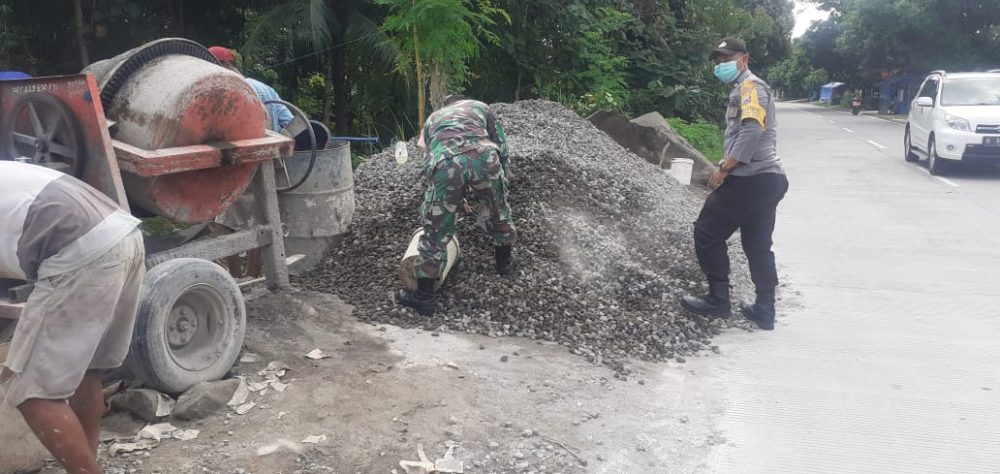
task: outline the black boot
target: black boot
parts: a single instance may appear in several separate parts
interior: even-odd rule
[[[513,251],[510,245],[504,246],[495,246],[495,265],[497,273],[502,276],[508,276],[513,275],[517,265],[516,259],[513,255]]]
[[[723,318],[728,318],[731,314],[731,306],[729,294],[729,281],[709,281],[709,293],[703,297],[688,296],[684,296],[681,301],[681,305],[687,310],[693,313],[701,315]]]
[[[765,330],[774,330],[775,308],[775,294],[773,290],[771,291],[761,291],[757,292],[756,300],[754,304],[750,305],[744,305],[741,311],[746,318],[756,323],[759,328]]]
[[[436,280],[431,278],[419,278],[417,281],[417,291],[405,289],[399,290],[396,296],[399,304],[412,308],[420,315],[428,317],[433,316],[435,303],[434,292],[435,292]]]

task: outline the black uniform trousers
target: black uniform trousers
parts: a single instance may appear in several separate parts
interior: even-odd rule
[[[764,173],[750,177],[729,176],[707,199],[695,224],[694,238],[697,257],[702,270],[709,281],[728,281],[730,270],[727,241],[738,228],[741,232],[742,246],[748,259],[752,279],[758,292],[774,291],[778,283],[774,254],[771,249],[777,206],[788,190],[788,180],[783,174]]]

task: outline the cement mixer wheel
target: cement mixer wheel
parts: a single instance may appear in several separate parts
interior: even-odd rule
[[[133,338],[126,364],[131,373],[147,386],[169,393],[181,393],[200,381],[218,380],[226,375],[235,363],[243,344],[246,324],[246,311],[241,292],[236,282],[223,268],[207,260],[184,258],[169,261],[150,269],[144,278]]]
[[[67,106],[53,96],[42,93],[32,93],[24,96],[15,103],[9,115],[2,120],[5,124],[3,132],[4,141],[7,145],[6,154],[12,158],[27,157],[31,163],[56,169],[78,178],[82,175],[85,154],[83,149],[79,124]]]

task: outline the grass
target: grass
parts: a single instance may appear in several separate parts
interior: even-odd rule
[[[724,150],[724,132],[718,125],[703,121],[687,122],[679,118],[669,118],[668,121],[671,127],[687,140],[699,151],[703,154],[713,163],[718,163],[723,160]]]
[[[816,101],[809,103],[812,105],[825,108],[837,110],[848,110],[850,107],[850,101],[842,100],[839,104],[833,105],[826,102]]]
[[[370,155],[361,154],[352,152],[352,169],[357,169],[358,166],[366,161],[370,158]]]

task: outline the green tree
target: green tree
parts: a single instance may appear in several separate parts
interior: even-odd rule
[[[738,9],[749,13],[749,21],[741,26],[738,35],[745,40],[752,57],[753,67],[760,73],[765,74],[769,68],[780,60],[789,56],[791,52],[791,32],[794,25],[793,4],[792,0],[738,0]]]
[[[996,33],[1000,22],[1000,2],[956,0],[838,0],[835,6],[842,21],[842,32],[837,39],[837,51],[855,61],[870,75],[882,71],[947,69],[960,70],[978,69],[1000,64],[998,50],[1000,39]]]
[[[36,62],[29,49],[30,30],[17,24],[14,7],[6,2],[2,2],[0,6],[0,67],[5,69],[32,70]]]
[[[770,69],[766,77],[772,87],[782,93],[787,97],[801,98],[808,97],[818,92],[819,88],[829,80],[829,74],[824,68],[815,68],[803,43],[799,41],[793,47],[791,56],[779,62]]]
[[[861,70],[856,59],[851,57],[852,55],[838,49],[837,41],[842,31],[842,22],[837,15],[832,15],[829,19],[813,23],[803,36],[797,40],[805,52],[813,67],[819,68],[828,71],[832,79],[849,83],[857,83],[861,81]]]
[[[499,37],[489,29],[497,24],[495,16],[510,21],[506,12],[485,0],[475,3],[471,0],[376,0],[377,4],[387,6],[391,13],[383,22],[383,30],[394,37],[402,53],[398,59],[397,67],[400,72],[408,73],[411,67],[415,71],[418,102],[418,121],[422,124],[425,118],[426,86],[430,86],[430,100],[436,108],[450,86],[463,86],[468,79],[467,68],[469,61],[478,56],[484,40],[490,44],[499,44]],[[426,65],[430,70],[429,78],[424,74]]]
[[[389,40],[381,31],[378,23],[365,14],[366,0],[285,0],[270,6],[250,23],[245,48],[253,55],[265,55],[264,50],[285,36],[311,50],[307,55],[317,55],[320,59],[316,64],[323,68],[326,84],[322,112],[323,121],[334,122],[337,135],[348,135],[353,125],[350,110],[351,87],[348,52],[353,50],[390,67],[396,54]],[[296,84],[301,79],[295,78]]]
[[[616,35],[623,35],[625,28],[637,20],[632,16],[609,7],[599,7],[589,16],[588,27],[581,31],[576,47],[581,64],[578,72],[567,77],[573,82],[572,90],[583,92],[576,96],[576,108],[580,113],[586,115],[601,109],[620,110],[624,108],[628,99],[627,71],[630,61],[617,47],[621,38],[615,38]],[[566,85],[556,82],[548,84],[549,92],[557,94]]]
[[[542,97],[580,106],[584,109],[595,107],[620,108],[629,113],[642,113],[657,110],[666,115],[679,114],[689,118],[720,119],[725,88],[712,77],[706,55],[722,36],[741,34],[753,28],[753,14],[739,7],[734,0],[638,0],[627,2],[612,0],[542,0],[527,2],[516,0],[499,0],[498,4],[511,14],[512,24],[501,31],[501,47],[486,51],[482,60],[476,63],[477,81],[470,85],[473,91],[489,99],[508,100],[529,97]],[[627,94],[609,94],[594,89],[595,84],[620,84],[623,76]],[[783,22],[784,27],[771,30],[777,32],[776,44],[786,41],[791,29],[791,22]],[[761,48],[760,59],[762,66],[768,57]],[[759,40],[764,41],[766,34],[761,32]],[[778,2],[760,2],[769,6]]]

